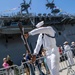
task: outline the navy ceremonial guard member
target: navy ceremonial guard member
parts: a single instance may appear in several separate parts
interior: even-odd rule
[[[59,56],[58,47],[56,46],[56,42],[55,38],[52,38],[55,36],[55,32],[51,26],[44,27],[40,27],[44,24],[44,21],[42,21],[35,26],[37,27],[39,27],[29,32],[27,32],[29,33],[24,36],[27,37],[30,35],[34,35],[39,34],[37,41],[37,42],[36,46],[34,50],[34,54],[32,60],[33,63],[36,59],[36,55],[39,53],[41,45],[43,44],[44,51],[45,49],[46,51],[46,58],[48,67],[51,74],[52,75],[59,75]],[[44,34],[43,37],[42,39],[42,34]],[[50,35],[50,36],[49,37],[49,35]]]
[[[73,55],[71,48],[68,42],[66,40],[64,43],[64,51],[67,56],[69,64],[69,65],[73,65],[74,64]]]

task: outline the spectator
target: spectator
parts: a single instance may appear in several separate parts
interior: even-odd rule
[[[75,42],[71,42],[71,49],[73,53],[73,56],[75,56]]]
[[[61,56],[62,54],[62,49],[60,44],[59,46],[59,52]]]
[[[30,75],[35,75],[34,70],[34,64],[33,64],[29,62],[28,66],[29,66],[30,69],[32,74]],[[32,57],[29,51],[27,49],[26,54],[26,61],[28,61],[32,59]]]
[[[46,57],[44,57],[44,62],[43,60],[46,71],[46,74],[50,74],[50,72],[48,66],[46,62],[47,62]],[[46,56],[46,52],[43,48],[42,51],[42,56]]]
[[[26,63],[26,56],[27,55],[23,54],[23,58],[21,62],[23,64],[25,61]]]
[[[2,63],[3,68],[8,69],[9,68],[9,64],[7,63],[7,59],[5,58],[3,58],[3,65]]]
[[[21,64],[24,69],[24,70],[26,73],[28,75],[30,74],[28,64],[24,62],[26,62],[26,54],[23,54],[23,60],[22,58]]]
[[[5,67],[6,71],[6,75],[9,75],[9,64],[7,63],[7,59],[5,58],[3,58],[3,64],[2,65],[4,69]]]
[[[13,61],[11,60],[9,55],[7,55],[7,63],[10,65],[8,66],[12,66],[13,65]]]
[[[63,46],[59,45],[58,50],[59,50],[60,58],[60,62],[64,61],[66,59],[64,57],[66,56],[62,53],[64,52],[62,47]]]
[[[8,63],[10,67],[9,71],[9,75],[14,75],[14,71],[13,62],[10,57],[10,55],[7,55],[7,63]]]
[[[26,60],[26,56],[27,55],[23,54],[23,58],[21,62],[22,64],[23,66],[24,64],[24,68],[28,67],[26,63],[25,64]]]
[[[27,49],[26,54],[26,58],[27,62],[29,60],[31,60],[31,55],[29,51]]]

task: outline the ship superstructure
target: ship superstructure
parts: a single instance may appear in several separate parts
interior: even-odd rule
[[[21,4],[21,9],[21,13],[16,14],[17,15],[7,16],[0,16],[0,57],[1,63],[0,61],[0,66],[2,65],[2,61],[5,56],[9,54],[14,62],[14,63],[19,65],[22,63],[20,63],[22,58],[22,54],[25,53],[25,48],[21,39],[20,35],[20,31],[18,25],[19,20],[22,24],[25,30],[25,32],[27,32],[35,28],[35,25],[39,22],[43,20],[45,22],[45,26],[52,26],[56,32],[57,44],[59,45],[63,45],[63,42],[67,40],[69,43],[69,44],[73,41],[75,41],[75,30],[74,32],[75,28],[75,15],[68,14],[58,13],[61,11],[58,9],[54,9],[55,4],[53,3],[55,2],[50,2],[52,3],[48,2],[46,5],[46,7],[51,9],[51,13],[45,14],[47,13],[40,14],[42,13],[38,13],[38,15],[33,15],[33,13],[29,13],[28,10],[28,9],[30,6],[31,2],[30,1],[27,5],[25,2],[24,0],[24,3]],[[37,37],[38,35],[34,36],[29,37],[28,41],[29,43],[30,49],[31,47],[31,51],[33,54],[33,50],[36,44]],[[26,13],[22,13],[24,11],[26,11]]]

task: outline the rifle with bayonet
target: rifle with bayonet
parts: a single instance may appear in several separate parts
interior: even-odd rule
[[[21,32],[21,37],[24,43],[26,49],[30,54],[31,58],[32,56],[30,50],[30,48],[27,41],[27,38],[25,38],[24,28],[21,23],[20,21],[18,24],[18,25]]]

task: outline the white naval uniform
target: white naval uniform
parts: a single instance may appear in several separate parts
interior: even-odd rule
[[[29,35],[34,35],[39,34],[36,46],[34,50],[34,54],[38,54],[41,46],[43,43],[43,46],[46,51],[46,56],[47,54],[46,61],[47,59],[47,64],[51,73],[51,75],[59,75],[59,54],[57,46],[56,48],[56,43],[55,38],[50,38],[49,36],[45,35],[44,36],[42,40],[42,33],[47,34],[51,36],[54,36],[55,34],[55,32],[52,27],[48,26],[49,27],[41,27],[33,30],[29,32]]]
[[[73,65],[74,64],[73,55],[72,50],[71,52],[71,47],[68,45],[64,45],[64,50],[68,58],[69,65]]]

